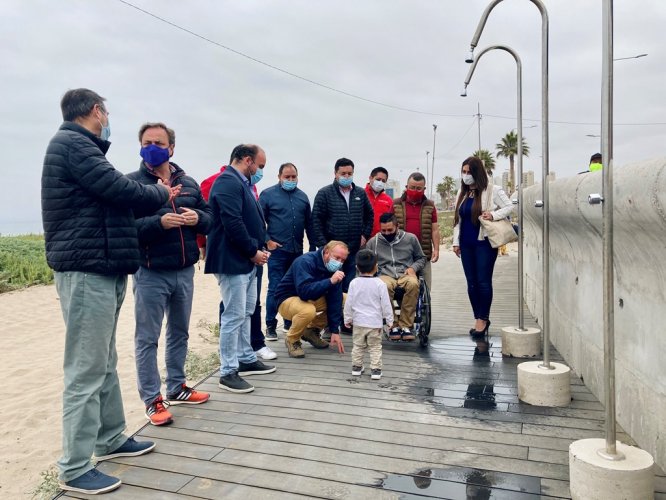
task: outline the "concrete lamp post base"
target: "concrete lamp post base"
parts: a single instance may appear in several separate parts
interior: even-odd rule
[[[525,328],[521,330],[518,327],[511,326],[502,328],[502,356],[526,358],[539,356],[541,353],[541,330],[538,328]]]
[[[654,460],[650,454],[641,449],[616,442],[617,451],[623,458],[619,460],[612,460],[603,457],[597,452],[606,450],[606,440],[599,438],[578,440],[569,445],[570,489],[573,500],[618,500],[625,499],[646,500],[654,498],[654,477],[653,468]]]
[[[570,385],[570,368],[560,363],[550,363],[551,369],[543,368],[543,361],[530,361],[518,364],[517,371],[518,397],[521,401],[535,406],[558,407],[568,406],[571,400]]]

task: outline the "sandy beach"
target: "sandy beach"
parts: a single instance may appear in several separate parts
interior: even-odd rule
[[[54,464],[61,452],[61,427],[63,378],[62,369],[64,342],[64,326],[55,286],[34,287],[0,295],[0,334],[5,346],[0,352],[0,364],[3,376],[5,400],[0,421],[0,444],[2,451],[2,466],[0,472],[0,499],[29,498],[41,480],[40,473]],[[128,292],[121,312],[117,334],[118,368],[124,402],[128,433],[133,433],[146,423],[143,405],[137,394],[134,355],[134,311],[130,277],[128,284]],[[195,292],[190,331],[190,349],[200,355],[217,351],[217,344],[210,341],[211,334],[205,328],[197,326],[201,320],[216,322],[220,291],[213,275],[204,275],[202,266],[195,273]],[[159,355],[160,366],[165,365],[162,348]]]

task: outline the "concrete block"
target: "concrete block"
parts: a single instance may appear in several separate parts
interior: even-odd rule
[[[573,500],[648,500],[654,498],[654,473],[653,469],[654,461],[651,455],[643,450],[617,442],[616,446],[618,451],[624,455],[623,460],[609,460],[598,454],[598,450],[605,450],[605,440],[597,438],[574,441],[569,448],[570,484],[570,491]]]
[[[535,357],[540,355],[541,351],[541,330],[538,328],[525,328],[521,330],[516,326],[502,327],[502,349],[501,351],[503,356],[518,357]]]
[[[522,401],[537,406],[560,407],[569,405],[571,401],[570,380],[570,368],[564,364],[550,362],[551,369],[542,368],[542,361],[531,361],[519,364],[517,368],[518,398]]]

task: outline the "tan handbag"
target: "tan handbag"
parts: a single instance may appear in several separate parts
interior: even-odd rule
[[[505,218],[498,220],[485,220],[480,215],[479,220],[481,225],[486,232],[491,248],[497,248],[501,246],[518,240],[518,236],[509,220]],[[488,195],[489,193],[487,207],[492,207],[493,186],[489,185],[487,189]]]

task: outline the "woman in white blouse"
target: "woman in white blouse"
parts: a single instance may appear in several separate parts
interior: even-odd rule
[[[470,157],[463,162],[461,171],[462,183],[458,193],[455,212],[453,238],[453,250],[461,259],[468,286],[468,294],[474,314],[475,320],[474,328],[470,329],[470,335],[487,335],[490,324],[489,315],[493,297],[492,276],[498,250],[492,248],[478,219],[499,220],[507,217],[513,212],[513,205],[503,189],[490,183],[482,162],[479,158]],[[493,190],[491,196],[487,190]]]

